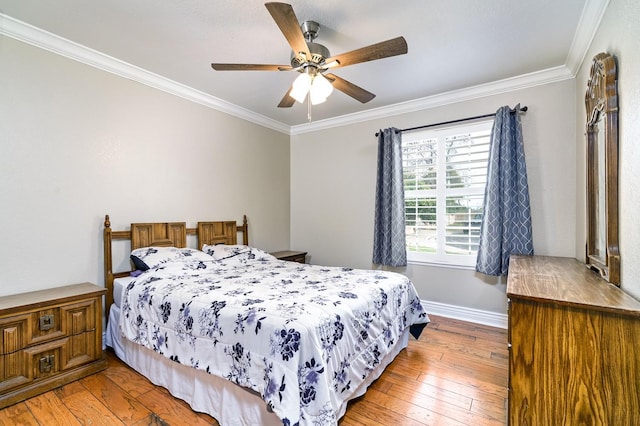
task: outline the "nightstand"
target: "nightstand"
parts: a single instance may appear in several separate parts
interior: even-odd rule
[[[307,252],[295,251],[285,250],[287,251],[281,251],[269,253],[280,260],[296,262],[301,263],[306,263],[306,258]]]
[[[8,296],[0,297],[0,409],[10,405],[105,369],[106,361],[102,349],[102,299],[107,289],[89,283],[68,286]]]

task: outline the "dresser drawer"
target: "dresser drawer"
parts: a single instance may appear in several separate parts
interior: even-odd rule
[[[0,354],[8,354],[22,349],[26,347],[67,336],[77,335],[95,329],[95,320],[96,300],[94,299],[60,306],[55,306],[30,313],[18,315],[0,319],[1,340],[0,345]]]
[[[21,351],[0,356],[0,393],[53,376],[70,369],[92,362],[99,358],[95,345],[96,331],[91,331],[73,336],[30,347]]]

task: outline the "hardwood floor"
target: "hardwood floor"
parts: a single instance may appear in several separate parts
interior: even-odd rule
[[[508,359],[506,330],[430,315],[431,322],[417,341],[411,338],[409,344],[362,397],[350,403],[348,409],[339,426],[385,425],[411,426],[430,425],[504,425],[506,421]],[[187,404],[174,398],[163,388],[157,387],[118,360],[112,352],[107,351],[108,365],[107,370],[1,410],[0,425],[188,425],[192,426],[218,424],[211,416],[192,411]]]

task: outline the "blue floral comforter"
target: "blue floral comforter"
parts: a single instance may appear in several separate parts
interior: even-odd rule
[[[389,351],[407,327],[414,326],[420,331],[428,321],[413,285],[405,276],[391,272],[320,266],[281,261],[255,249],[243,255],[217,259],[199,251],[197,256],[190,254],[151,267],[130,283],[123,294],[120,328],[127,338],[177,362],[224,378],[256,392],[285,424],[336,425],[338,409]]]

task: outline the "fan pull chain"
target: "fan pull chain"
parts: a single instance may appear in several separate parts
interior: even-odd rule
[[[307,114],[308,122],[311,123],[312,119],[312,107],[310,99],[311,96],[310,93],[307,96],[307,110],[308,108]]]

